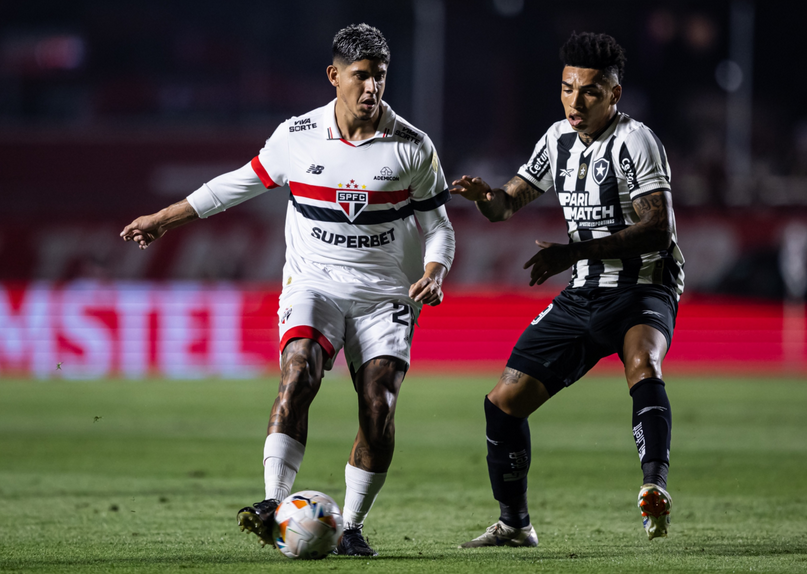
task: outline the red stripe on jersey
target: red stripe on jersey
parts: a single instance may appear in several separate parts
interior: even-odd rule
[[[257,156],[252,159],[251,164],[254,171],[266,188],[269,189],[279,187],[270,177],[265,169],[260,162],[259,157]]]
[[[291,192],[295,197],[300,197],[336,203],[336,191],[355,192],[366,192],[368,195],[368,204],[397,204],[409,198],[409,189],[390,191],[376,191],[363,189],[333,188],[312,185],[291,181],[289,184]]]
[[[335,355],[334,348],[330,341],[321,333],[315,328],[308,326],[297,326],[291,328],[285,332],[280,342],[280,352],[282,353],[288,343],[292,339],[301,338],[313,340],[320,344],[330,359]]]

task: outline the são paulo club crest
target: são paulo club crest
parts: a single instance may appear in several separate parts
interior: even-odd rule
[[[368,206],[368,193],[365,191],[359,191],[359,185],[354,180],[350,180],[350,183],[344,185],[346,189],[336,189],[336,200],[339,205],[346,214],[351,222]],[[338,184],[340,188],[342,187],[342,184]],[[363,188],[366,186],[360,186]]]
[[[605,179],[607,175],[609,170],[610,164],[609,160],[604,158],[600,158],[594,162],[592,167],[593,173],[593,179],[597,185],[601,185]]]

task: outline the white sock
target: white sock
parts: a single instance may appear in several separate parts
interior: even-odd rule
[[[372,473],[347,464],[345,470],[346,491],[343,511],[344,529],[355,528],[362,525],[385,481],[387,473]]]
[[[305,449],[305,445],[287,435],[280,433],[268,434],[265,442],[263,459],[266,499],[273,499],[282,500],[290,494],[293,483],[302,461]]]

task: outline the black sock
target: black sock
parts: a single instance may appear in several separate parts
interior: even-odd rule
[[[528,419],[514,417],[503,412],[485,397],[486,434],[488,454],[487,461],[494,498],[500,503],[501,513],[500,520],[509,526],[521,528],[530,524],[526,498],[527,478],[531,457],[531,446]]]
[[[645,477],[645,483],[649,478],[653,478],[652,482],[658,484],[655,480],[661,480],[665,483],[658,486],[665,487],[670,452],[672,419],[670,406],[663,380],[656,378],[647,378],[636,384],[629,390],[633,400],[633,415],[632,420],[634,437]],[[653,462],[664,464],[648,465]]]
[[[669,467],[666,462],[656,461],[649,461],[651,462],[646,462],[641,465],[643,473],[643,484],[654,484],[666,489],[668,469]]]

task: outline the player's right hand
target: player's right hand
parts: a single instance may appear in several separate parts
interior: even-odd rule
[[[460,195],[466,199],[473,201],[493,201],[494,195],[489,185],[482,178],[463,175],[461,178],[452,182],[453,187],[449,188],[449,192],[452,194]]]
[[[164,235],[167,229],[161,225],[161,223],[157,217],[153,215],[141,216],[125,227],[120,234],[124,241],[132,241],[139,245],[139,249],[145,249],[154,241]]]

